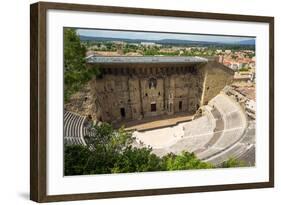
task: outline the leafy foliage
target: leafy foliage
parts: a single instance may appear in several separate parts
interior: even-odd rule
[[[87,173],[88,165],[92,163],[92,153],[88,148],[81,145],[77,145],[73,146],[66,146],[64,152],[64,156],[65,160],[64,161],[64,165],[65,169],[64,170],[65,175],[82,175],[86,173]]]
[[[195,154],[193,153],[185,152],[185,151],[178,155],[172,154],[168,154],[168,155],[163,157],[165,166],[166,166],[166,170],[171,170],[169,171],[175,170],[179,170],[198,169],[204,169],[213,168],[213,166],[211,164],[203,162],[196,158]]]
[[[77,91],[88,81],[95,75],[101,74],[98,68],[87,68],[86,65],[85,55],[86,53],[86,48],[80,41],[79,37],[76,33],[76,30],[71,28],[65,28],[64,31],[64,100],[67,101],[72,94]]]
[[[149,147],[137,148],[132,146],[134,139],[131,134],[132,133],[126,131],[122,128],[116,130],[109,124],[103,122],[100,126],[94,125],[95,133],[96,133],[94,137],[84,137],[89,147],[75,145],[65,146],[65,175],[103,174],[114,173],[146,172],[151,171],[165,171],[195,169],[204,169],[213,167],[211,164],[200,161],[193,153],[184,152],[179,155],[176,155],[171,153],[164,156],[160,157],[152,153],[152,149]]]
[[[237,159],[231,158],[228,159],[228,160],[222,163],[221,167],[223,168],[238,167],[245,167],[246,165],[247,164],[243,161]]]
[[[77,71],[85,69],[85,59],[86,47],[82,45],[81,44],[79,37],[76,33],[76,30],[71,28],[67,28],[65,29],[64,30],[64,65],[66,70],[77,70]]]
[[[246,72],[250,70],[250,68],[248,67],[243,67],[238,70],[241,72]]]
[[[154,171],[158,171],[162,170],[161,167],[161,159],[154,154],[151,153],[151,149],[147,148],[143,148],[139,149],[130,147],[127,147],[122,154],[119,155],[112,169],[112,173],[120,173],[139,172]]]

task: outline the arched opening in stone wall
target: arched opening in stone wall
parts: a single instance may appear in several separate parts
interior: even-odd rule
[[[121,107],[123,108],[120,108],[120,114],[122,118],[125,118],[126,116],[125,108]]]
[[[182,101],[179,101],[179,111],[183,110],[182,109]]]
[[[156,103],[151,103],[151,112],[156,112],[157,108],[156,107]]]

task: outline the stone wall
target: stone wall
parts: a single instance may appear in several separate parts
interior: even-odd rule
[[[115,122],[123,120],[139,120],[147,117],[158,116],[168,114],[170,115],[183,112],[193,114],[197,110],[200,105],[200,99],[202,91],[203,77],[202,73],[198,72],[194,73],[175,74],[159,76],[151,74],[146,76],[128,75],[104,75],[102,79],[97,79],[96,83],[97,101],[97,107],[101,109],[99,119],[105,121]]]
[[[234,72],[229,68],[221,64],[216,61],[210,61],[201,69],[204,69],[205,76],[204,77],[203,89],[203,93],[201,101],[201,105],[205,105],[214,97],[227,85],[231,84],[233,80]]]
[[[136,66],[130,65],[107,65],[103,68],[101,67],[103,75],[98,78],[94,78],[88,83],[78,92],[72,96],[69,101],[64,107],[66,110],[75,112],[85,116],[91,115],[92,119],[102,121],[115,123],[128,120],[138,120],[155,116],[172,115],[180,113],[195,114],[199,107],[207,103],[221,91],[224,87],[232,81],[233,73],[230,69],[215,61],[210,61],[207,63],[196,65],[141,65]]]
[[[95,76],[93,79],[83,86],[83,88],[71,96],[67,103],[64,104],[64,109],[77,113],[84,116],[88,116],[91,115],[92,119],[95,120],[99,114],[99,110],[97,109],[96,102],[96,90],[92,88],[95,88],[96,86]]]

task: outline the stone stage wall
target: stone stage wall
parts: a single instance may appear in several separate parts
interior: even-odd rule
[[[90,70],[93,67],[97,67],[101,70],[101,75],[92,79],[83,89],[71,97],[69,103],[65,104],[65,109],[79,113],[83,115],[91,115],[93,119],[114,123],[122,121],[138,120],[155,116],[179,114],[177,113],[195,114],[199,107],[205,104],[222,90],[225,85],[230,83],[233,76],[233,71],[213,60],[199,58],[199,60],[186,57],[181,58],[175,57],[180,61],[172,62],[163,62],[161,56],[159,62],[117,62],[90,62],[88,66]],[[184,62],[187,58],[189,62]]]

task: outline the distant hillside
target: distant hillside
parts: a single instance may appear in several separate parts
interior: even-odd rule
[[[240,41],[236,44],[243,45],[255,45],[255,39],[253,39],[249,40]]]
[[[214,42],[196,41],[187,40],[171,39],[167,39],[155,40],[137,39],[133,39],[115,38],[102,37],[98,37],[82,36],[81,34],[80,39],[82,41],[98,41],[102,42],[107,41],[121,41],[129,43],[134,43],[149,42],[153,42],[157,44],[172,45],[208,45],[221,44],[219,43]]]
[[[158,40],[156,43],[162,44],[179,45],[203,45],[201,46],[205,45],[209,45],[222,44],[220,43],[215,42],[199,41],[186,40],[172,39],[160,39],[162,40]]]
[[[155,40],[137,39],[114,38],[102,37],[97,37],[85,36],[81,35],[79,36],[81,41],[98,41],[102,42],[107,41],[121,41],[129,43],[134,43],[149,42],[153,42],[157,44],[170,45],[174,45],[178,46],[183,45],[191,45],[202,46],[215,45],[219,46],[228,45],[255,45],[255,39],[236,42],[230,43],[215,42],[199,41],[186,40],[172,39],[167,39]]]

